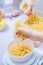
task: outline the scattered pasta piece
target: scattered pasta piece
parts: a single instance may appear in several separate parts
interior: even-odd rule
[[[25,25],[29,26],[33,29],[37,31],[39,31],[43,30],[43,17],[41,17],[37,14],[35,14],[29,17],[28,18],[24,23],[25,24],[22,24],[19,22],[16,23],[16,28],[20,27],[24,27],[22,26]],[[17,33],[16,31],[16,36],[17,34],[18,38],[22,38],[20,39],[24,40],[28,38],[31,38],[29,37],[25,34],[19,31]],[[35,41],[34,40],[34,45],[37,46],[38,46],[39,42]],[[24,54],[24,53],[23,52],[23,54]]]

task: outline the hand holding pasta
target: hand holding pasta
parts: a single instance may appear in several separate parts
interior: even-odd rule
[[[16,35],[17,37],[22,39],[23,40],[27,39],[28,38],[30,37],[28,36],[22,32],[18,31],[17,30]],[[16,29],[20,27],[22,28],[26,26],[19,21],[17,21],[15,25]]]
[[[43,32],[41,32],[43,29],[43,17],[41,17],[37,14],[33,14],[35,15],[28,17],[24,24],[28,26],[29,27],[22,27],[18,26],[20,27],[16,29],[21,32],[22,33],[23,33],[33,40],[38,41],[39,41],[43,42]],[[21,36],[21,35],[20,34],[20,36]]]

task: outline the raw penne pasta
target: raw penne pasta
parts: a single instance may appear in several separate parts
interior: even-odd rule
[[[24,56],[31,53],[31,51],[30,47],[21,45],[19,41],[18,43],[9,50],[10,54],[14,56]],[[19,44],[19,45],[18,46],[18,44]]]

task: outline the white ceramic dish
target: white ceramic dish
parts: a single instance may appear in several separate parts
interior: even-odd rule
[[[11,47],[13,46],[17,43],[18,39],[14,39],[14,41],[10,42],[7,47],[7,51],[9,56],[11,60],[18,62],[23,62],[29,59],[30,59],[30,58],[32,55],[34,48],[33,41],[29,39],[27,39],[23,41],[22,40],[22,45],[26,45],[30,47],[31,49],[31,53],[25,56],[21,57],[12,56],[9,52],[9,49],[13,48]],[[20,41],[20,40],[19,39],[19,41]]]

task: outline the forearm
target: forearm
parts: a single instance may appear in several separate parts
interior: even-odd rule
[[[38,40],[42,42],[43,42],[43,33],[39,33],[38,36]]]
[[[34,40],[38,41],[43,42],[43,33],[34,31],[35,30],[30,30],[30,37]]]

